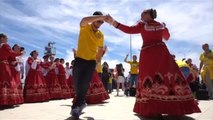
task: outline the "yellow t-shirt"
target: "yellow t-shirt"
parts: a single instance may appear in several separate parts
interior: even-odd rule
[[[200,61],[204,62],[203,63],[203,72],[202,70],[201,75],[202,79],[206,79],[205,78],[207,71],[208,71],[210,75],[210,79],[212,79],[213,81],[213,58],[212,60],[213,56],[213,51],[211,51],[210,56],[209,54],[210,58],[204,56],[204,54],[203,52],[200,56]]]
[[[204,65],[204,67],[211,66],[213,66],[213,58],[212,60],[213,56],[213,50],[212,53],[211,51],[209,56],[212,58],[205,57],[203,52],[200,56],[200,61],[202,61]]]
[[[77,57],[87,60],[96,60],[96,56],[98,48],[99,47],[103,47],[104,40],[104,36],[101,31],[94,32],[92,28],[92,25],[90,24],[86,25],[88,26],[80,27],[80,32],[79,36],[78,45],[76,56]]]
[[[139,72],[139,62],[135,61],[137,62],[130,61],[128,61],[126,62],[130,64],[130,73],[133,74],[138,74]]]

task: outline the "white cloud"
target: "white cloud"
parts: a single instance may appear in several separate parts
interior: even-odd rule
[[[66,50],[66,55],[64,59],[67,60],[65,61],[71,63],[72,60],[74,60],[74,55],[72,51],[70,50]]]
[[[213,44],[213,40],[209,36],[213,36],[213,15],[211,15],[213,10],[213,1],[201,2],[187,2],[175,1],[170,3],[164,4],[157,6],[158,11],[159,19],[166,23],[171,33],[171,38],[178,41],[186,41],[190,43],[193,41],[193,44],[200,44],[201,40],[203,42],[207,42]]]
[[[190,45],[201,45],[204,41],[210,44],[213,44],[213,17],[212,13],[213,9],[213,0],[207,0],[203,1],[199,0],[188,0],[190,1],[177,0],[169,1],[165,2],[164,0],[160,1],[150,0],[152,1],[144,1],[137,0],[133,1],[127,0],[118,1],[114,0],[105,1],[99,0],[96,1],[92,0],[50,0],[21,0],[12,2],[22,2],[19,8],[12,3],[4,1],[0,2],[1,9],[0,14],[0,19],[4,18],[6,20],[0,22],[9,24],[15,25],[19,28],[25,29],[27,32],[29,28],[33,32],[25,34],[25,31],[13,29],[5,25],[0,26],[0,31],[5,32],[5,29],[16,42],[24,43],[26,40],[29,47],[38,49],[42,52],[43,48],[40,44],[41,42],[46,43],[50,40],[56,40],[58,46],[57,53],[64,56],[69,62],[74,58],[70,47],[77,47],[77,41],[79,30],[79,23],[82,17],[90,15],[96,10],[99,10],[112,15],[118,21],[127,25],[132,25],[140,19],[140,13],[146,8],[156,8],[158,13],[158,20],[166,23],[170,31],[172,40],[168,43],[181,42],[188,43],[183,45],[187,48]],[[130,52],[130,35],[124,33],[105,23],[101,28],[105,35],[105,42],[109,48],[108,52],[104,58],[112,64],[114,65],[123,61],[123,56]],[[139,50],[142,45],[142,40],[140,34],[132,35],[132,53],[139,55]],[[185,51],[181,51],[182,53],[191,56],[195,59],[199,58],[200,50],[194,48],[194,53],[188,53]],[[169,46],[171,51],[177,52],[177,57],[183,57],[178,52],[174,46]],[[65,48],[67,52],[63,52]],[[40,33],[33,33],[38,32]]]

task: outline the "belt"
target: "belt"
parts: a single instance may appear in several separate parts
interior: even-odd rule
[[[159,43],[155,43],[142,46],[142,50],[152,47],[160,45],[165,45],[165,43],[161,42],[157,42]]]

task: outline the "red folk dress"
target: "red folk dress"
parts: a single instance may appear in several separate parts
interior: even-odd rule
[[[16,83],[16,85],[15,89],[19,90],[18,91],[19,100],[18,98],[17,101],[19,104],[20,104],[24,102],[23,94],[23,90],[21,82],[21,76],[20,71],[17,70],[17,66],[18,68],[19,67],[20,70],[20,66],[18,66],[18,64],[19,63],[13,64],[11,63],[16,62],[16,57],[9,57],[8,59],[9,63],[12,76]]]
[[[50,65],[50,68],[47,74],[45,79],[46,79],[47,86],[49,90],[50,98],[53,99],[58,99],[62,98],[62,91],[61,86],[56,73],[56,67],[55,63],[52,62]]]
[[[93,74],[93,77],[90,83],[90,86],[87,92],[86,97],[86,102],[89,104],[96,104],[101,103],[105,100],[109,99],[110,98],[107,91],[106,90],[103,84],[103,83],[100,78],[96,70],[95,70]]]
[[[46,83],[41,71],[41,64],[38,64],[33,67],[33,65],[35,61],[35,59],[31,57],[29,57],[26,64],[28,64],[30,68],[28,74],[27,73],[25,82],[24,91],[24,98],[25,102],[40,102],[49,100],[50,98]]]
[[[154,20],[149,22],[144,22],[140,21],[135,25],[130,27],[120,24],[118,28],[124,32],[131,34],[135,34],[140,33],[143,40],[143,44],[142,49],[140,54],[139,73],[139,77],[137,89],[136,100],[133,111],[140,115],[149,117],[155,115],[161,114],[176,115],[181,115],[194,113],[201,112],[197,104],[193,98],[190,88],[186,80],[180,71],[175,61],[170,54],[166,46],[162,40],[162,38],[168,40],[170,36],[167,28],[162,24]]]
[[[106,90],[103,85],[102,81],[101,81],[99,76],[96,70],[95,70],[93,74],[92,80],[91,80],[89,89],[88,89],[85,100],[87,104],[97,104],[101,103],[105,100],[109,99],[110,98],[107,91]],[[75,101],[75,96],[74,99],[73,101]]]
[[[66,72],[64,66],[62,64],[58,64],[57,66],[58,70],[58,78],[61,86],[62,92],[62,98],[66,99],[67,98],[71,98],[71,96],[70,89],[67,83],[66,76]]]
[[[75,94],[74,85],[74,80],[72,74],[72,73],[68,76],[70,77],[67,79],[67,83],[70,89],[71,97],[72,98],[74,98]],[[72,72],[73,67],[72,66],[70,67],[71,71]]]
[[[12,75],[8,60],[9,57],[13,57],[21,55],[20,53],[17,53],[12,50],[10,46],[6,43],[1,43],[0,46],[0,106],[9,105],[15,105],[20,103],[20,98],[19,93],[18,91],[16,82]]]
[[[42,73],[44,77],[45,79],[46,77],[46,76],[49,70],[49,68],[51,64],[51,63],[47,61],[48,62],[42,62]]]

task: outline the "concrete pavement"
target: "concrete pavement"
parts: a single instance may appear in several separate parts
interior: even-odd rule
[[[71,100],[73,99],[68,99],[66,100],[52,100],[48,102],[36,103],[28,103],[15,107],[12,108],[0,109],[0,120],[75,120],[75,118],[71,117],[70,114]],[[123,95],[119,96],[116,96],[116,92],[113,92],[110,96],[111,98],[103,103],[94,105],[89,105],[83,110],[83,114],[80,116],[80,120],[158,120],[156,119],[151,119],[143,118],[134,113],[133,110],[135,99],[134,97],[127,97]],[[197,113],[186,116],[180,117],[180,118],[164,116],[163,118],[166,120],[213,120],[213,102],[212,100],[210,101],[199,101],[199,106],[202,111],[202,113]]]

